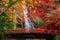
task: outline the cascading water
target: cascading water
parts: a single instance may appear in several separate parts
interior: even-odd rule
[[[31,20],[27,17],[28,9],[27,10],[26,5],[23,5],[23,10],[24,8],[23,13],[24,11],[24,17],[25,23],[24,24],[25,28],[28,28],[28,33],[29,31],[30,33],[29,29],[33,28],[32,29],[34,28],[33,22],[32,24]]]

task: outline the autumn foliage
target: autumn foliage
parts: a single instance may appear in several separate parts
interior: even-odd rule
[[[43,25],[39,25],[41,24],[45,24],[44,25],[44,29],[45,28],[47,27],[49,29],[53,28],[51,29],[57,29],[57,26],[60,30],[60,26],[57,25],[60,25],[60,21],[59,23],[60,19],[59,21],[60,17],[60,4],[56,4],[55,1],[56,0],[33,0],[31,3],[30,1],[28,5],[27,3],[27,5],[29,12],[27,15],[28,15],[28,16],[35,25],[35,26],[36,28],[37,26],[36,25],[38,25],[38,27],[41,27],[43,26]],[[37,22],[38,24],[36,24]],[[31,6],[31,4],[32,4],[32,5]],[[41,22],[41,20],[42,20],[42,21]],[[39,23],[39,22],[40,22],[41,23]]]

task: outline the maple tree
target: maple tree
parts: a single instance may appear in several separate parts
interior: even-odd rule
[[[26,3],[29,3],[27,5],[29,13],[27,14],[28,16],[34,24],[35,25],[39,25],[34,27],[38,27],[38,28],[42,26],[42,27],[53,30],[58,30],[59,33],[60,29],[60,10],[59,12],[60,8],[60,1],[58,0],[33,0],[31,3],[30,1]],[[58,32],[58,36],[57,34],[55,40],[59,40],[59,36],[60,38],[59,34],[60,35]],[[40,26],[41,22],[43,22],[42,24],[46,25],[45,26],[41,25]],[[43,21],[40,22],[41,19]],[[36,19],[37,17],[37,21]]]
[[[17,24],[16,19],[16,15],[18,10],[17,10],[19,7],[21,8],[21,4],[20,6],[19,3],[18,2],[22,0],[0,0],[0,38],[1,40],[5,40],[6,36],[5,38],[6,34],[8,34],[8,29],[14,29],[15,31],[16,27],[16,22]],[[21,10],[19,10],[20,12],[18,14],[21,12],[21,15],[24,15],[22,14]],[[18,18],[21,19],[23,18]],[[20,16],[22,17],[23,17],[23,16]],[[21,21],[21,20],[20,19],[20,21]]]
[[[25,3],[26,6],[27,6],[27,9],[28,9],[28,14],[27,14],[28,16],[34,24],[35,27],[43,27],[44,29],[45,27],[49,29],[51,29],[51,28],[53,29],[56,29],[56,27],[58,27],[58,29],[60,29],[60,11],[59,10],[60,10],[60,4],[59,4],[59,0],[23,0],[23,2],[22,2],[22,0],[0,0],[0,17],[1,19],[0,19],[1,21],[0,21],[0,25],[3,24],[1,27],[3,26],[3,27],[6,26],[7,29],[7,26],[10,26],[10,27],[8,27],[8,28],[12,28],[12,26],[13,26],[14,29],[16,29],[16,24],[20,24],[19,26],[21,27],[23,27],[23,23],[24,23],[24,14],[23,14],[23,8],[22,8],[23,3]],[[10,25],[10,24],[13,24],[13,25]],[[24,2],[24,1],[26,1]],[[3,22],[3,21],[5,21]],[[9,23],[11,23],[9,24]],[[3,33],[5,33],[3,32]],[[26,2],[26,3],[25,2]],[[6,19],[5,18],[6,18]],[[5,19],[5,20],[4,20]],[[53,24],[53,25],[52,24]],[[52,28],[53,27],[53,28]],[[3,28],[4,29],[4,28]],[[2,32],[2,31],[1,31]],[[3,34],[2,34],[3,35]]]
[[[48,25],[53,26],[51,24],[57,25],[55,23],[57,23],[56,21],[58,20],[57,18],[59,18],[59,11],[55,12],[55,10],[57,10],[55,6],[56,6],[55,0],[33,0],[32,2],[31,1],[26,2],[30,4],[27,4],[27,6],[29,11],[29,13],[27,14],[29,18],[31,19],[31,20],[35,25],[39,25],[38,27],[40,26],[41,27],[40,24],[41,24],[41,22],[39,22],[41,19],[43,23],[42,24],[45,24],[44,28],[45,26],[48,27]],[[37,21],[35,21],[36,20],[36,16],[38,18]],[[37,21],[39,22],[39,24],[38,23],[36,24]],[[37,27],[37,26],[34,26]],[[54,18],[52,19],[52,18]],[[54,27],[55,28],[55,26]],[[53,3],[54,3],[54,4]],[[59,9],[59,8],[58,8]],[[57,16],[58,16],[58,17]],[[39,21],[38,21],[39,20]],[[43,25],[42,26],[43,26]]]

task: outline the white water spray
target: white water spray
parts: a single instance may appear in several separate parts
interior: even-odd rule
[[[24,11],[23,9],[24,14],[25,24],[24,23],[25,28],[29,28],[28,29],[32,28],[33,30],[34,26],[33,23],[31,21],[27,16],[28,11],[25,4],[24,6],[23,4],[23,7]],[[29,33],[29,30],[28,31]]]

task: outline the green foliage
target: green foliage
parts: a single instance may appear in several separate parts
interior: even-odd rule
[[[6,37],[5,36],[4,34],[6,33],[7,29],[6,30],[7,26],[7,21],[8,23],[7,19],[7,15],[4,13],[3,12],[0,16],[0,38],[2,38],[2,40]]]
[[[34,18],[34,21],[37,26],[45,27],[43,26],[45,26],[45,22],[40,18],[36,17],[38,18]]]
[[[4,37],[5,39],[5,35],[8,34],[9,34],[7,30],[9,28],[13,28],[14,24],[14,23],[9,21],[8,18],[7,14],[6,13],[2,13],[0,16],[0,38],[4,39],[5,40]]]
[[[5,40],[6,33],[7,34],[9,34],[7,30],[9,28],[14,28],[16,25],[17,24],[8,20],[8,15],[6,14],[9,14],[5,12],[11,7],[11,6],[17,2],[21,1],[23,0],[15,0],[17,1],[13,0],[6,0],[8,1],[4,0],[1,0],[0,3],[1,4],[0,7],[0,36],[1,40]],[[6,10],[5,8],[6,6]]]
[[[56,35],[55,40],[60,40],[60,33]]]
[[[60,3],[60,0],[55,0],[55,3]]]

